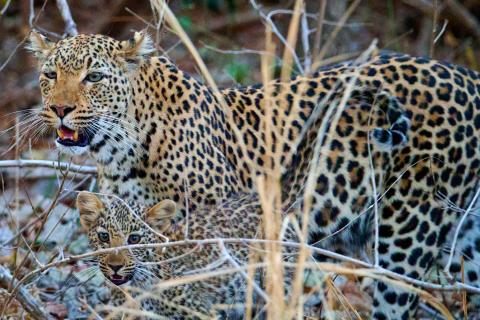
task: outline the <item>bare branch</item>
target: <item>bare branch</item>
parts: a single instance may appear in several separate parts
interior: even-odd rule
[[[4,6],[0,12],[0,15],[4,15],[9,6],[11,2],[11,0],[7,0]]]
[[[130,245],[101,249],[78,255],[73,255],[61,260],[54,261],[32,271],[23,277],[18,283],[19,285],[25,283],[37,275],[51,268],[67,264],[101,254],[116,252],[123,250],[130,250],[152,248],[164,248],[178,246],[188,246],[193,244],[200,245],[218,245],[220,239],[224,243],[239,243],[258,244],[275,243],[279,245],[298,249],[305,245],[310,251],[338,260],[352,263],[360,267],[372,269],[375,274],[387,276],[393,279],[404,281],[422,288],[443,291],[450,291],[465,290],[468,292],[480,294],[480,288],[469,285],[459,282],[449,285],[436,284],[416,279],[390,271],[381,267],[375,267],[369,263],[324,249],[301,243],[282,241],[257,239],[237,238],[212,238],[214,239],[189,240],[177,241],[165,243],[154,243]]]
[[[9,289],[11,284],[19,289],[17,289],[16,299],[29,314],[31,317],[38,320],[49,319],[51,318],[41,304],[30,294],[26,288],[19,284],[17,280],[14,279],[8,269],[0,265],[0,287],[4,288],[5,290]]]
[[[316,59],[318,56],[320,49],[321,40],[323,28],[323,23],[324,25],[326,6],[327,0],[321,0],[320,8],[318,14],[317,26],[316,31],[313,47],[313,51],[312,55],[316,61],[313,62],[317,62]]]
[[[76,36],[78,33],[76,25],[71,14],[71,12],[67,2],[67,0],[57,0],[56,2],[58,8],[65,23],[65,33],[68,35],[72,36]]]
[[[285,38],[281,33],[273,22],[271,18],[272,17],[267,16],[261,9],[261,6],[258,5],[255,1],[256,0],[250,0],[250,3],[252,6],[260,15],[266,22],[266,23],[270,25],[273,32],[280,40],[284,45],[286,50],[290,51],[290,53],[295,61],[295,65],[299,68],[301,74],[304,74],[303,68],[301,62],[300,64],[300,60],[296,54],[295,49],[291,47],[287,40]]]
[[[251,283],[255,291],[267,302],[269,301],[269,297],[267,295],[258,285],[255,281],[255,280],[249,277],[247,273],[243,270],[240,270],[240,273],[245,279],[248,283],[252,282]],[[220,247],[222,253],[233,266],[234,267],[240,269],[240,266],[230,254],[225,246],[225,244],[220,239],[219,243],[219,247]]]
[[[449,258],[447,263],[445,266],[444,271],[448,274],[446,275],[450,275],[450,267],[454,256],[455,250],[456,245],[460,231],[463,225],[463,224],[476,203],[477,200],[480,195],[480,188],[479,188],[470,203],[463,215],[457,226],[452,243]]]
[[[470,13],[462,4],[455,0],[445,0],[439,8],[437,8],[439,12],[442,12],[450,17],[458,23],[462,25],[467,29],[475,36],[477,40],[480,40],[480,23],[475,16]],[[434,11],[435,7],[430,0],[403,0],[405,3],[418,9],[427,15],[431,15]]]
[[[447,0],[446,5],[453,16],[473,33],[477,39],[477,41],[480,40],[480,24],[476,17],[465,8],[462,4],[455,0]]]
[[[304,54],[304,67],[306,71],[306,72],[310,72],[311,64],[311,55],[309,41],[309,35],[310,31],[308,27],[307,14],[305,7],[304,9],[301,18],[302,42]]]
[[[0,168],[49,168],[57,170],[68,171],[75,173],[86,174],[97,174],[97,168],[93,166],[86,166],[55,161],[47,160],[25,160],[22,159],[18,160],[4,160],[0,161]]]

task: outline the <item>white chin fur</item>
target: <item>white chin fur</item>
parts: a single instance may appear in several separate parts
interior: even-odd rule
[[[70,155],[81,155],[87,153],[89,148],[88,146],[80,147],[76,146],[72,146],[68,147],[61,144],[56,141],[55,142],[55,143],[59,151],[62,153]]]

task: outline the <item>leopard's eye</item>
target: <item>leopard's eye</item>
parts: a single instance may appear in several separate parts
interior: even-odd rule
[[[84,80],[90,82],[97,82],[103,79],[105,75],[99,72],[92,72],[88,74],[87,75]]]
[[[129,235],[129,236],[127,240],[128,244],[136,244],[140,242],[141,236],[137,234],[133,234]]]
[[[98,237],[101,242],[109,242],[109,234],[106,232],[98,232]]]
[[[57,78],[57,73],[54,71],[48,71],[50,72],[45,72],[44,75],[48,78],[54,80]]]

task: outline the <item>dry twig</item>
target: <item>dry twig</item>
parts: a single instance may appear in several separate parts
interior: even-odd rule
[[[68,35],[72,36],[76,36],[78,33],[77,29],[76,24],[73,19],[70,9],[68,5],[67,0],[57,0],[56,3],[62,17],[65,23],[65,33]]]
[[[459,234],[463,224],[476,203],[477,200],[480,195],[480,188],[479,188],[470,203],[468,207],[464,213],[456,228],[454,236],[451,247],[449,258],[447,263],[445,266],[444,270],[447,274],[451,276],[450,273],[450,267],[455,253],[455,249]]]
[[[29,315],[34,319],[38,320],[49,319],[51,318],[47,312],[43,307],[28,291],[25,287],[19,284],[17,280],[14,279],[8,269],[0,265],[0,285],[3,289],[8,290],[11,284],[17,288],[16,299],[22,306]]]
[[[0,168],[49,168],[57,170],[66,171],[68,170],[69,172],[83,174],[97,174],[97,168],[93,166],[86,166],[55,161],[49,160],[26,160],[21,159],[17,160],[0,160]]]
[[[456,0],[446,0],[438,9],[437,7],[439,13],[443,12],[446,7],[449,10],[444,12],[450,17],[457,23],[463,25],[470,32],[476,37],[477,41],[480,41],[480,23],[475,16],[470,13],[463,5]],[[418,9],[427,15],[431,15],[435,11],[435,7],[430,0],[424,0],[420,1],[416,0],[404,0],[402,1]]]

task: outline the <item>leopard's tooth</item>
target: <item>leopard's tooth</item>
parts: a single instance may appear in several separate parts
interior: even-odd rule
[[[78,140],[78,135],[79,137],[78,131],[74,131],[73,136],[73,140],[76,141]]]
[[[59,129],[57,129],[57,134],[60,138],[61,139],[65,138],[64,137],[64,136],[63,132]]]

